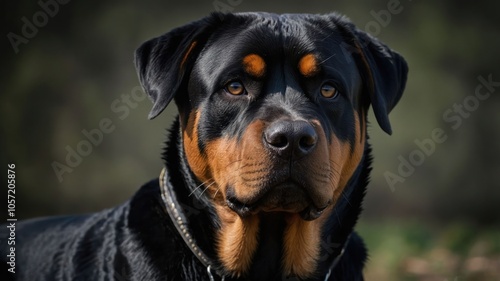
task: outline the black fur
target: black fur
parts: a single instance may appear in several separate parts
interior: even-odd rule
[[[180,120],[174,121],[163,157],[173,187],[189,219],[189,226],[201,249],[220,266],[216,253],[215,232],[220,222],[210,200],[196,187],[200,184],[187,164],[180,133],[190,113],[196,110],[201,112],[198,137],[200,150],[204,151],[206,143],[223,135],[239,138],[253,119],[272,120],[281,114],[284,108],[304,118],[314,117],[320,120],[327,136],[336,135],[340,140],[353,142],[354,135],[352,108],[366,116],[369,104],[373,107],[380,126],[387,132],[391,132],[388,115],[401,96],[406,80],[407,67],[403,58],[375,39],[357,29],[345,19],[336,15],[278,15],[263,13],[215,14],[172,31],[145,43],[137,50],[135,60],[141,82],[154,104],[149,118],[157,117],[173,98],[179,108]],[[154,179],[143,186],[131,199],[120,206],[94,214],[35,219],[17,223],[16,274],[18,280],[208,280],[206,269],[187,247],[171,221],[160,195],[159,181]],[[363,157],[323,229],[320,260],[313,280],[323,280],[331,264],[347,241],[345,252],[328,280],[363,280],[362,271],[366,258],[366,250],[360,237],[353,230],[359,215],[369,176],[371,160],[370,147],[366,144]],[[284,222],[270,214],[260,221],[259,247],[256,252],[247,279],[226,277],[226,280],[288,280],[281,273],[281,246]],[[252,50],[259,50],[273,68],[269,68],[264,79],[250,78],[240,70],[235,59]],[[321,76],[308,80],[296,74],[291,66],[295,66],[301,56],[310,52],[336,55],[331,57],[321,57],[324,67]],[[227,98],[223,92],[224,85],[237,76],[253,94],[248,103],[248,98]],[[333,101],[323,100],[315,94],[322,79],[329,79],[341,92],[341,96]],[[5,259],[6,253],[2,247],[0,259]],[[7,277],[14,276],[4,270]]]

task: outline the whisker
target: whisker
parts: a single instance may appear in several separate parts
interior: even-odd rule
[[[332,55],[328,57],[317,64],[319,65],[324,63],[336,55],[337,54],[332,54]]]
[[[347,202],[351,207],[352,205],[349,200],[346,196],[343,190],[341,194],[342,196]]]
[[[214,180],[212,179],[208,179],[208,180],[202,183],[193,189],[192,192],[187,196],[189,197],[196,191],[205,184],[208,183],[208,182]]]
[[[215,181],[213,181],[213,182],[206,186],[206,188],[201,192],[199,196],[201,196],[209,187],[215,183]]]
[[[220,189],[221,188],[218,188],[215,193],[213,197],[214,200],[216,196]]]

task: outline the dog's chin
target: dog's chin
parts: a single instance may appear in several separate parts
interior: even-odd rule
[[[277,185],[269,189],[270,190],[253,203],[247,203],[243,200],[239,200],[236,196],[228,196],[226,199],[226,203],[230,209],[242,217],[258,214],[262,214],[276,212],[294,214],[298,214],[302,219],[310,221],[319,218],[327,206],[318,207],[314,204],[306,193],[303,188],[294,183],[287,183],[289,182]]]

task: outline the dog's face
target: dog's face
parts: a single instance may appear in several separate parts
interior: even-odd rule
[[[179,28],[145,43],[136,53],[136,62],[142,84],[155,103],[150,118],[157,116],[173,98],[179,108],[184,152],[191,171],[219,209],[243,217],[274,211],[297,215],[306,220],[316,220],[326,210],[334,206],[363,156],[366,139],[366,113],[371,103],[380,126],[390,134],[390,127],[387,115],[400,98],[405,83],[407,68],[403,59],[384,45],[357,29],[347,21],[335,15],[278,15],[259,13],[230,15],[215,15]]]
[[[211,194],[217,193],[217,201],[241,215],[263,211],[281,211],[299,213],[306,219],[316,219],[328,205],[334,204],[361,157],[364,146],[362,101],[358,99],[362,90],[362,79],[352,58],[344,56],[339,41],[339,35],[323,32],[304,19],[291,17],[281,21],[271,19],[263,22],[250,21],[246,24],[230,26],[216,30],[196,60],[187,81],[187,99],[179,99],[184,136],[184,148],[190,167],[200,182],[205,182]]]

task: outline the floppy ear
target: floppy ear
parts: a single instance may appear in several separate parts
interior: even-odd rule
[[[388,134],[392,134],[392,131],[388,115],[398,102],[401,97],[405,87],[407,78],[408,68],[407,64],[403,57],[386,46],[377,39],[362,31],[356,29],[355,33],[358,39],[361,44],[360,48],[362,52],[361,58],[364,62],[366,74],[368,80],[370,91],[370,100],[377,120],[381,128]]]
[[[152,119],[159,115],[179,92],[193,65],[199,53],[203,47],[220,17],[213,13],[212,15],[184,26],[175,29],[161,36],[152,39],[142,44],[136,51],[134,60],[136,68],[142,87],[153,103],[153,107],[148,117]]]
[[[358,29],[351,22],[342,22],[339,27],[348,29],[343,31],[345,31],[353,36],[351,44],[354,44],[354,51],[351,47],[351,52],[358,63],[365,85],[368,89],[370,102],[372,106],[378,123],[383,130],[389,134],[393,134],[389,120],[388,115],[400,99],[406,84],[408,69],[407,64],[403,57],[372,36]]]

